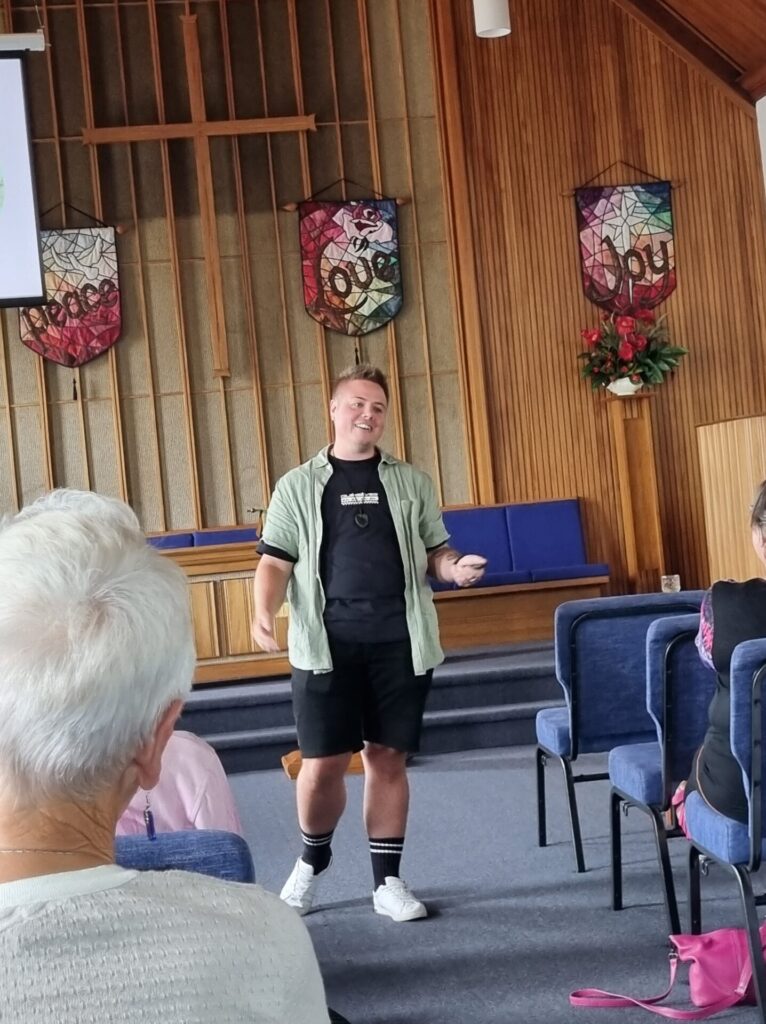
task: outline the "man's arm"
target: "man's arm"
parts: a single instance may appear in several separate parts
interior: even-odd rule
[[[428,557],[428,574],[441,582],[453,583],[460,587],[468,587],[479,581],[484,574],[487,560],[483,556],[470,554],[464,555],[445,544],[440,546],[429,552]]]
[[[271,555],[262,554],[255,573],[254,588],[255,612],[252,627],[252,637],[256,644],[265,651],[276,652],[280,650],[275,634],[275,617],[284,602],[290,577],[292,573],[294,563]]]

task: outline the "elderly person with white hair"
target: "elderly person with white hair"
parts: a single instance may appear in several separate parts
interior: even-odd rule
[[[194,657],[187,588],[183,573],[146,543],[133,513],[122,503],[86,492],[54,492],[0,525],[0,1015],[4,1020],[64,1024],[161,1021],[165,1024],[221,1021],[254,1024],[327,1024],[328,1015],[317,961],[306,929],[294,911],[257,886],[236,884],[186,872],[134,872],[114,864],[113,842],[116,821],[138,788],[151,789],[159,777],[162,754],[190,686]]]

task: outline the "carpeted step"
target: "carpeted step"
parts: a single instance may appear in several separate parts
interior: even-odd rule
[[[548,701],[534,701],[474,708],[461,708],[437,711],[427,711],[424,717],[421,753],[436,753],[535,743],[534,719],[541,708],[557,706],[558,702]],[[290,726],[247,730],[228,731],[204,736],[217,750],[227,772],[231,773],[278,768],[283,755],[297,747],[295,728]]]
[[[463,750],[535,744],[535,719],[538,712],[545,708],[560,706],[562,701],[547,700],[469,708],[460,708],[426,713],[421,741],[421,753],[444,753]]]

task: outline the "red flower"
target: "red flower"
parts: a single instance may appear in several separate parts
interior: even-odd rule
[[[635,334],[632,340],[635,350],[640,352],[645,350],[647,346],[648,342],[647,337],[641,334]]]
[[[638,320],[647,323],[652,323],[655,321],[656,317],[654,310],[650,309],[640,309],[636,315]]]
[[[631,382],[635,384],[641,383],[641,378],[639,374],[632,374],[630,377]]]
[[[583,329],[581,332],[581,336],[588,345],[590,347],[594,347],[600,339],[600,332],[596,329]]]
[[[615,320],[615,324],[618,334],[622,335],[626,335],[635,330],[636,326],[636,321],[634,317],[630,316],[618,316]]]
[[[623,340],[618,347],[618,355],[620,359],[628,362],[632,360],[634,356],[634,348],[627,340]]]

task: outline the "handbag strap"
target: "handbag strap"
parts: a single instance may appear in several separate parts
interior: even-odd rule
[[[733,1006],[740,1002],[746,991],[752,975],[752,968],[749,956],[742,970],[737,986],[733,992],[706,1006],[693,1010],[685,1010],[654,1005],[665,999],[671,992],[676,981],[678,961],[678,955],[672,951],[669,955],[670,965],[669,987],[662,995],[641,999],[602,990],[589,988],[576,990],[569,995],[571,1005],[578,1007],[612,1008],[638,1006],[648,1011],[671,1019],[687,1021],[705,1020],[722,1010]]]

